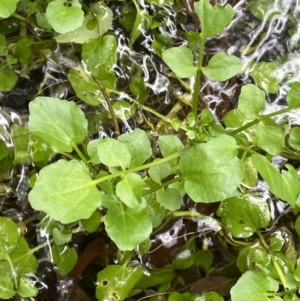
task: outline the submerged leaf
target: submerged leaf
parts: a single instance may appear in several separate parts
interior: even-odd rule
[[[33,208],[43,211],[48,214],[53,218],[58,221],[65,224],[77,221],[81,219],[89,218],[92,214],[101,204],[101,195],[91,177],[87,167],[79,162],[74,160],[73,161],[59,160],[59,161],[48,166],[42,169],[34,187],[29,194],[29,201]]]

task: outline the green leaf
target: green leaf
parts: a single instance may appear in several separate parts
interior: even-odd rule
[[[222,200],[232,196],[237,187],[241,182],[243,174],[239,160],[235,156],[237,151],[234,138],[224,135],[222,135],[205,144],[199,144],[188,149],[180,158],[179,165],[181,174],[185,179],[184,187],[188,195],[196,202],[210,203]]]
[[[139,166],[141,166],[152,154],[152,149],[148,138],[146,132],[137,128],[130,132],[121,135],[118,137],[118,141],[127,146],[132,158],[129,167],[132,168]]]
[[[81,9],[81,5],[79,1],[75,0],[72,0],[71,5],[66,4],[64,0],[54,0],[48,4],[46,12],[46,16],[50,25],[51,25],[56,32],[63,34],[74,30],[80,27],[84,20],[84,13]]]
[[[24,276],[22,276],[19,281],[19,286],[17,292],[22,298],[36,297],[39,292],[39,290],[38,288],[34,286],[34,282]]]
[[[163,157],[166,157],[175,153],[179,151],[184,148],[184,145],[183,144],[177,136],[169,135],[161,135],[158,139],[158,144],[162,153]],[[175,159],[173,160],[168,162],[171,166],[176,168],[176,167],[178,160],[179,159]]]
[[[87,121],[82,110],[73,102],[64,101],[57,98],[43,97],[37,97],[35,100],[30,102],[29,107],[30,113],[28,126],[31,133],[45,140],[51,147],[54,152],[71,152],[73,148],[72,144],[82,142],[87,134]]]
[[[18,76],[7,66],[3,66],[1,63],[0,65],[0,91],[5,92],[9,91],[13,89],[18,79]],[[1,7],[1,3],[0,5]],[[1,12],[1,8],[0,10]]]
[[[98,4],[101,2],[91,4],[90,11],[93,12],[86,15],[83,22],[81,26],[75,30],[56,36],[55,39],[58,43],[78,43],[82,44],[86,42],[91,39],[97,39],[102,36],[108,31],[112,24],[113,14],[110,8],[106,6]]]
[[[256,131],[255,136],[253,140],[253,144],[258,146],[265,150],[267,152],[272,155],[276,155],[280,153],[284,148],[285,146],[285,142],[283,130],[278,126],[266,126],[263,122],[259,122]]]
[[[131,160],[131,156],[128,149],[126,145],[122,143],[117,140],[110,138],[105,138],[99,140],[97,148],[98,152],[98,156],[100,161],[101,162],[109,167],[118,167],[120,166],[124,171],[129,165]]]
[[[242,184],[248,188],[252,188],[256,186],[257,184],[258,178],[258,174],[256,169],[254,168],[251,157],[247,157],[244,161],[242,161],[243,166],[243,170],[244,176],[242,182]]]
[[[152,224],[153,229],[154,228],[156,228],[161,224],[165,217],[166,213],[166,209],[158,203],[158,202],[155,196],[154,198],[154,192],[153,194],[149,194],[145,196],[148,206],[148,214]]]
[[[259,118],[259,112],[264,108],[265,102],[265,93],[260,89],[256,86],[252,84],[247,84],[242,87],[238,102],[238,109],[244,114],[247,119],[252,120]]]
[[[80,65],[76,67],[71,69],[70,69],[68,74],[68,78],[72,86],[76,93],[77,94],[75,95],[88,104],[95,106],[105,101],[102,93],[99,89],[98,85],[97,84],[90,74],[87,73],[86,70],[83,65]]]
[[[117,80],[116,76],[113,69],[117,63],[117,41],[115,36],[110,35],[106,35],[96,40],[90,40],[85,43],[82,48],[82,58],[87,67],[87,69],[93,73],[97,78],[101,84],[108,88],[114,88]]]
[[[232,301],[244,301],[247,295],[247,301],[271,301],[270,297],[274,291],[274,297],[279,288],[279,283],[271,278],[266,276],[261,273],[253,271],[248,271],[243,274],[236,284],[231,290],[231,295]]]
[[[57,162],[47,166],[42,169],[36,182],[33,188],[29,194],[29,201],[33,208],[43,211],[50,215],[52,218],[65,224],[77,221],[80,219],[89,218],[94,211],[101,205],[101,195],[90,176],[90,173],[87,167],[79,162],[74,160],[70,161],[62,160],[57,161]]]
[[[161,180],[165,178],[171,174],[172,170],[170,166],[167,162],[151,167],[148,169],[148,173],[153,181],[159,184],[161,184]],[[157,159],[153,161],[155,162],[160,160],[158,159]]]
[[[1,0],[0,3],[0,18],[7,18],[15,12],[17,4],[20,1],[18,0]]]
[[[236,75],[241,72],[242,69],[241,60],[237,57],[227,54],[224,52],[218,52],[217,54],[213,55],[211,59],[209,61],[207,66],[202,68],[203,73],[210,79],[216,81],[224,81]]]
[[[57,228],[55,228],[52,230],[52,234],[54,241],[54,243],[59,246],[62,245],[66,244],[71,241],[72,237],[72,232],[70,230],[68,231],[61,230]]]
[[[151,20],[151,19],[147,10],[138,10],[137,12],[135,21],[131,30],[130,33],[129,47],[132,47],[134,43],[142,33],[146,30],[150,28]]]
[[[54,245],[48,255],[48,256],[53,262],[57,267],[58,271],[57,271],[60,276],[62,276],[66,275],[72,270],[75,265],[77,261],[78,256],[77,253],[74,248],[70,248],[67,246],[60,246]]]
[[[6,259],[7,253],[11,253],[16,247],[18,242],[18,239],[20,235],[17,226],[13,221],[6,217],[0,217],[0,260]]]
[[[125,206],[120,204],[111,204],[109,208],[104,222],[106,230],[110,238],[115,242],[119,249],[123,251],[128,250],[133,250],[136,246],[142,242],[147,239],[152,231],[152,227],[150,219],[148,215],[147,209],[142,206],[135,208],[125,208]]]
[[[123,203],[125,203],[127,207],[135,208],[138,207],[141,202],[142,190],[145,185],[145,184],[141,177],[137,174],[133,173],[129,173],[129,174],[124,175],[123,179],[117,183],[116,188],[116,195],[121,199]]]
[[[272,62],[259,62],[254,65],[253,69],[250,73],[254,80],[257,85],[268,93],[273,93],[273,94],[278,92],[280,87],[278,81],[277,77],[278,67],[276,63]]]
[[[247,238],[261,228],[267,227],[270,221],[271,217],[268,204],[264,198],[258,197],[254,195],[247,194],[240,197],[234,197],[224,200],[221,206],[220,210],[221,220],[224,226],[229,233],[233,236],[239,238]]]
[[[180,46],[178,47],[170,48],[164,51],[163,50],[162,57],[163,60],[177,76],[181,78],[188,78],[196,75],[198,69],[194,65],[194,59],[192,51],[188,48],[184,46]]]
[[[13,298],[15,294],[14,285],[13,280],[8,277],[6,277],[0,276],[0,298],[1,298],[5,300]]]
[[[136,106],[135,104],[131,104],[126,101],[122,100],[118,101],[115,101],[113,104],[113,108],[116,118],[123,120],[128,120],[134,116],[136,111]],[[111,118],[112,117],[110,111],[108,114],[109,118]]]
[[[213,291],[209,291],[211,292],[205,292],[204,295],[205,299],[202,301],[224,301],[224,298],[217,293]]]
[[[87,219],[83,219],[82,221],[82,225],[85,231],[89,232],[87,233],[92,233],[96,231],[98,228],[101,222],[102,215],[100,211],[98,210],[97,210]]]
[[[286,98],[286,100],[290,108],[299,108],[300,106],[300,101],[299,97],[300,89],[300,82],[295,82],[290,85],[290,89],[287,93]]]
[[[7,43],[5,35],[1,34],[0,35],[0,56],[6,56],[8,53]]]
[[[179,210],[182,204],[182,198],[181,194],[179,190],[174,188],[163,188],[156,191],[156,196],[157,200],[162,206],[171,211]]]
[[[129,88],[132,94],[133,94],[138,97],[138,99],[139,103],[144,104],[146,100],[148,97],[148,93],[145,85],[144,78],[140,76],[132,76],[130,81]]]
[[[222,5],[218,4],[214,6],[210,4],[209,0],[200,0],[199,2],[195,2],[194,5],[195,11],[199,18],[201,23],[201,36],[206,37],[214,36],[223,31],[223,30],[230,22],[234,16],[234,11],[231,5],[227,4],[223,7]]]
[[[275,166],[274,166],[263,156],[255,153],[252,157],[253,164],[263,178],[267,183],[271,192],[276,196],[281,199],[288,202],[294,209],[295,207],[295,203],[300,190],[300,185],[297,173],[293,167],[287,164],[286,167],[288,171],[283,170],[281,175],[280,173]]]
[[[296,126],[292,128],[289,134],[288,140],[288,144],[296,150],[299,151],[300,149],[300,127],[298,126]]]
[[[105,300],[110,301],[116,300],[120,301],[124,300],[133,289],[143,274],[141,267],[135,266],[131,267],[123,265],[110,265],[97,274],[97,278],[96,297],[99,301]]]

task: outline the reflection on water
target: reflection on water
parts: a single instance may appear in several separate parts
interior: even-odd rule
[[[129,86],[133,76],[137,75],[143,78],[148,94],[145,104],[165,115],[175,111],[175,115],[183,119],[190,108],[189,103],[182,100],[189,91],[193,82],[187,80],[185,85],[180,84],[177,80],[171,77],[167,68],[156,53],[154,42],[159,34],[168,38],[176,45],[186,44],[185,34],[186,30],[195,30],[198,21],[192,10],[192,1],[184,1],[185,7],[178,11],[170,7],[158,8],[140,1],[140,5],[153,14],[161,14],[162,23],[154,30],[144,31],[132,49],[128,45],[128,34],[118,21],[123,12],[123,4],[117,1],[110,1],[115,13],[113,33],[118,37],[118,64],[113,68],[118,77],[118,90],[131,95]],[[299,6],[293,1],[284,1],[284,8],[277,18],[267,21],[268,13],[262,22],[254,17],[247,6],[247,1],[233,1],[218,1],[223,4],[230,3],[234,6],[236,15],[228,28],[220,35],[207,40],[205,51],[205,63],[215,53],[222,51],[241,57],[244,67],[251,63],[253,68],[261,61],[278,63],[279,80],[285,79],[285,83],[277,93],[268,96],[267,112],[275,111],[285,105],[286,84],[299,79],[300,58],[297,45],[300,39],[299,24],[292,35],[288,35],[292,15],[299,15]],[[80,48],[72,45],[55,45],[45,53],[43,57],[36,57],[29,78],[20,78],[16,86],[10,93],[0,93],[0,139],[13,153],[14,145],[10,132],[11,124],[26,126],[28,119],[28,102],[38,95],[43,95],[78,101],[90,121],[89,135],[96,137],[114,136],[113,125],[107,115],[107,110],[104,105],[92,107],[77,100],[67,77],[68,70],[78,65],[80,61]],[[147,267],[161,267],[171,262],[176,255],[191,237],[190,233],[194,233],[200,250],[203,246],[203,241],[207,238],[207,246],[221,257],[222,247],[214,235],[220,228],[209,219],[191,221],[180,219],[171,221],[165,228],[152,237],[152,249],[140,260]],[[86,283],[79,285],[80,281],[58,276],[53,265],[47,258],[47,252],[42,251],[37,254],[40,262],[37,280],[41,293],[37,300],[67,300],[69,293],[73,290],[73,300],[93,300],[94,293],[93,288],[96,273],[110,260],[108,252],[96,252],[93,258],[96,269],[90,269],[91,279],[89,287]],[[34,215],[27,202],[28,182],[31,172],[37,168],[34,164],[15,166],[11,155],[7,160],[6,168],[0,171],[0,201],[1,215],[9,216],[17,221],[25,221]],[[207,107],[213,111],[217,120],[221,120],[228,111],[237,106],[237,101],[241,88],[244,84],[253,82],[249,68],[245,73],[223,82],[213,82],[204,77],[201,89],[200,108]],[[121,132],[129,131],[137,125],[149,130],[149,123],[155,124],[159,121],[148,113],[137,110],[135,116],[128,120],[119,120]],[[36,220],[28,224],[27,236],[32,246],[44,242],[46,238],[39,232]],[[209,206],[193,204],[185,199],[185,209],[196,207],[199,212],[214,216],[219,204]],[[286,204],[275,199],[270,206],[274,221],[288,210]],[[96,237],[81,237],[73,243],[79,253],[89,247]],[[286,117],[292,125],[300,124],[300,113],[295,111],[284,116],[276,117],[280,123]],[[261,181],[255,190],[262,196],[270,200],[270,194],[265,184]],[[282,157],[276,157],[273,163],[279,167],[286,163]],[[106,236],[103,240],[108,250],[113,250]],[[124,99],[121,94],[112,96],[112,101]],[[43,35],[38,29],[34,29],[42,39]],[[222,259],[224,261],[231,257],[229,253]],[[180,102],[178,112],[173,108]],[[85,272],[86,266],[76,277]],[[287,237],[287,231],[280,235]]]

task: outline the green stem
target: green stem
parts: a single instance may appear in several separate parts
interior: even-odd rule
[[[50,244],[54,241],[53,237],[52,239],[48,240],[40,245],[39,245],[36,247],[32,249],[26,253],[20,256],[15,259],[14,258],[14,262],[17,262],[22,259],[25,258],[30,255]]]
[[[263,246],[266,250],[269,250],[269,247],[260,231],[258,230],[257,229],[256,233],[258,236]]]
[[[73,147],[80,158],[86,165],[89,169],[90,171],[94,176],[95,178],[97,175],[97,173],[95,169],[91,166],[86,158],[82,152],[81,152],[76,143],[73,142],[72,144],[72,148]]]
[[[194,86],[193,97],[193,101],[192,110],[194,114],[196,119],[197,119],[198,107],[199,99],[201,84],[202,67],[204,54],[205,38],[206,37],[201,34],[200,35],[200,45],[198,63],[198,70],[196,74],[196,77]]]
[[[271,254],[271,258],[277,272],[279,276],[281,282],[286,292],[287,290],[288,292],[288,285],[286,281],[285,276],[282,271],[281,268],[278,263],[276,259],[273,254]]]
[[[243,150],[252,154],[257,154],[257,152],[249,148],[242,146],[238,146],[238,150],[239,149]]]
[[[15,288],[18,289],[18,284],[15,269],[10,257],[8,253],[7,255],[6,253],[5,258],[9,264],[11,270],[11,274],[13,278],[15,284]]]
[[[123,176],[125,174],[142,171],[161,164],[172,160],[177,158],[187,149],[185,148],[171,155],[156,161],[146,164],[130,169],[114,173],[94,180],[94,185],[97,184],[107,181],[111,179]]]
[[[142,195],[142,196],[147,195],[156,191],[164,187],[168,186],[173,183],[175,183],[181,180],[181,177],[178,177],[174,178],[168,181],[161,184],[162,185],[157,185],[148,190],[145,190]]]
[[[292,110],[294,108],[286,108],[275,112],[273,112],[269,114],[261,116],[259,119],[256,119],[235,130],[228,132],[228,136],[229,135],[233,136],[245,130],[261,121],[265,120],[272,117],[285,113],[286,113]]]

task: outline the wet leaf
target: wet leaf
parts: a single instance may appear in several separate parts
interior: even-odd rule
[[[247,119],[252,120],[259,118],[259,112],[264,108],[265,102],[265,93],[260,89],[256,86],[252,84],[247,84],[242,87],[238,102],[238,108],[244,115]]]
[[[234,56],[226,54],[225,52],[219,52],[213,56],[212,57],[209,61],[207,66],[202,68],[203,73],[210,79],[216,81],[224,81],[236,75],[241,72],[242,68],[241,61],[240,59]]]
[[[278,66],[273,62],[261,62],[256,64],[255,64],[252,71],[251,70],[251,75],[255,81],[257,85],[268,93],[276,93],[278,92],[280,87],[278,82],[277,75]]]
[[[26,298],[38,296],[37,295],[39,291],[39,289],[38,288],[34,286],[34,282],[24,276],[23,276],[20,278],[19,285],[17,292],[22,298]]]
[[[69,70],[68,77],[69,80],[78,97],[82,100],[88,104],[95,106],[105,101],[104,97],[97,84],[94,80],[91,75],[86,72],[85,68],[81,65]]]
[[[124,300],[133,289],[139,280],[143,273],[140,267],[136,266],[131,267],[123,265],[110,265],[97,274],[97,279],[96,296],[99,301],[105,300],[110,301],[116,300],[120,301]]]
[[[295,82],[290,85],[290,89],[287,93],[286,100],[290,108],[299,108],[300,106],[300,101],[299,97],[300,89],[300,82]]]
[[[113,108],[116,118],[123,120],[128,120],[133,117],[136,111],[136,106],[135,104],[131,104],[125,101],[124,101],[120,100],[122,101],[117,101],[113,103]],[[108,115],[110,119],[112,117],[110,113]]]
[[[63,34],[74,30],[80,27],[84,20],[84,13],[81,9],[81,5],[79,1],[73,0],[71,5],[65,5],[65,0],[54,0],[48,4],[46,12],[46,16],[50,25],[51,25],[56,32]]]
[[[108,88],[114,88],[117,80],[116,75],[113,70],[114,67],[117,63],[117,41],[115,36],[110,35],[106,35],[96,40],[94,39],[88,41],[83,45],[82,52],[82,58],[87,67],[87,69],[93,73],[97,78],[101,84]]]
[[[162,56],[163,60],[178,77],[182,78],[186,78],[191,77],[196,75],[198,69],[194,65],[194,60],[192,51],[188,48],[184,46],[180,46],[178,47],[170,48],[164,51],[163,50]]]
[[[89,169],[78,161],[72,160],[73,161],[59,160],[57,162],[47,166],[42,169],[36,182],[33,188],[29,194],[29,201],[33,208],[43,211],[48,214],[53,218],[58,221],[65,224],[80,220],[80,219],[89,218],[94,211],[101,205],[101,195],[90,176]]]
[[[63,276],[66,275],[72,270],[75,265],[77,261],[78,256],[77,253],[74,248],[70,248],[67,246],[60,246],[54,245],[48,255],[48,256],[53,262],[57,267],[59,276]]]
[[[3,18],[7,18],[16,11],[17,3],[21,0],[1,0],[0,3],[0,17]]]
[[[0,298],[3,298],[4,300],[11,299],[15,294],[14,286],[13,281],[13,280],[8,277],[6,277],[0,276]]]
[[[6,257],[8,253],[10,253],[16,248],[20,234],[17,226],[13,221],[6,217],[0,217],[0,260],[4,260]]]
[[[59,246],[62,245],[63,245],[71,241],[72,237],[72,233],[69,229],[69,231],[65,231],[57,228],[55,228],[52,230],[52,234],[54,241],[54,243]]]
[[[300,149],[300,127],[296,126],[291,129],[288,140],[288,144],[296,150],[299,151]]]
[[[128,149],[131,155],[131,161],[129,167],[132,168],[139,166],[141,166],[152,154],[152,149],[147,135],[145,131],[144,131],[140,129],[136,128],[131,132],[130,132],[123,134],[118,137],[118,141],[127,146]]]
[[[267,183],[271,192],[276,196],[281,199],[286,201],[295,209],[295,203],[300,190],[300,185],[297,173],[291,165],[287,164],[286,167],[289,170],[282,170],[282,174],[278,171],[276,167],[269,162],[264,156],[255,153],[252,157],[253,164],[263,178]]]
[[[247,238],[257,231],[258,229],[266,227],[269,224],[271,217],[268,204],[265,199],[250,194],[238,197],[234,197],[224,200],[221,206],[220,210],[221,220],[226,229],[232,236],[240,238]]]
[[[208,37],[216,35],[222,31],[230,22],[234,16],[234,11],[230,4],[226,4],[223,8],[223,6],[217,3],[214,7],[210,4],[209,0],[200,0],[199,2],[195,2],[194,5],[195,11],[199,18],[201,23],[201,33],[204,37]]]
[[[5,92],[9,91],[13,89],[17,81],[18,77],[8,66],[4,66],[0,64],[0,91]]]
[[[257,126],[256,132],[255,136],[253,140],[253,144],[258,146],[265,150],[267,152],[272,155],[276,155],[278,154],[283,150],[285,146],[285,142],[283,130],[278,126],[266,126],[263,122],[259,122]]]
[[[139,37],[142,33],[150,27],[151,22],[151,18],[147,10],[138,10],[136,14],[135,22],[134,23],[132,29],[131,27],[130,35],[129,46],[132,47],[134,43]]]
[[[105,138],[103,139],[99,139],[98,142],[99,140],[97,147],[98,155],[100,162],[101,162],[109,167],[121,167],[124,171],[129,165],[131,160],[131,156],[129,151],[126,145],[122,143],[117,140],[110,138]]]
[[[110,238],[115,242],[119,249],[123,251],[128,250],[133,250],[136,246],[142,242],[147,239],[152,231],[152,227],[150,219],[148,215],[147,209],[142,205],[137,208],[125,208],[125,206],[120,204],[115,204],[111,203],[110,205],[104,222],[106,230]]]
[[[201,202],[205,203],[216,202],[232,196],[235,190],[242,180],[242,172],[240,162],[235,156],[237,152],[235,141],[233,138],[226,135],[222,135],[205,144],[199,144],[188,149],[180,158],[179,163],[180,171],[185,180],[184,187],[188,195],[196,202]]]
[[[179,190],[174,188],[163,188],[161,189],[156,191],[156,197],[158,202],[165,208],[171,211],[179,210],[182,204],[182,198],[181,194]]]
[[[263,20],[270,21],[280,17],[280,16],[284,11],[283,1],[277,1],[276,3],[272,0],[263,0],[257,1],[251,0],[248,4],[252,14],[257,18],[260,20]]]
[[[87,134],[87,121],[82,110],[73,102],[64,101],[57,98],[43,97],[37,97],[35,100],[30,102],[29,107],[30,113],[28,125],[30,132],[46,141],[51,147],[54,152],[70,152],[73,150],[72,143],[79,143],[83,141]]]
[[[142,190],[145,185],[145,184],[140,175],[134,173],[130,173],[125,175],[124,175],[123,179],[117,183],[116,188],[116,195],[125,203],[127,207],[135,208],[138,207],[141,202],[142,192]]]
[[[238,281],[235,286],[231,290],[231,295],[232,301],[244,301],[247,295],[247,301],[269,301],[271,296],[277,292],[279,288],[279,283],[271,278],[266,276],[261,273],[253,271],[247,271]]]

